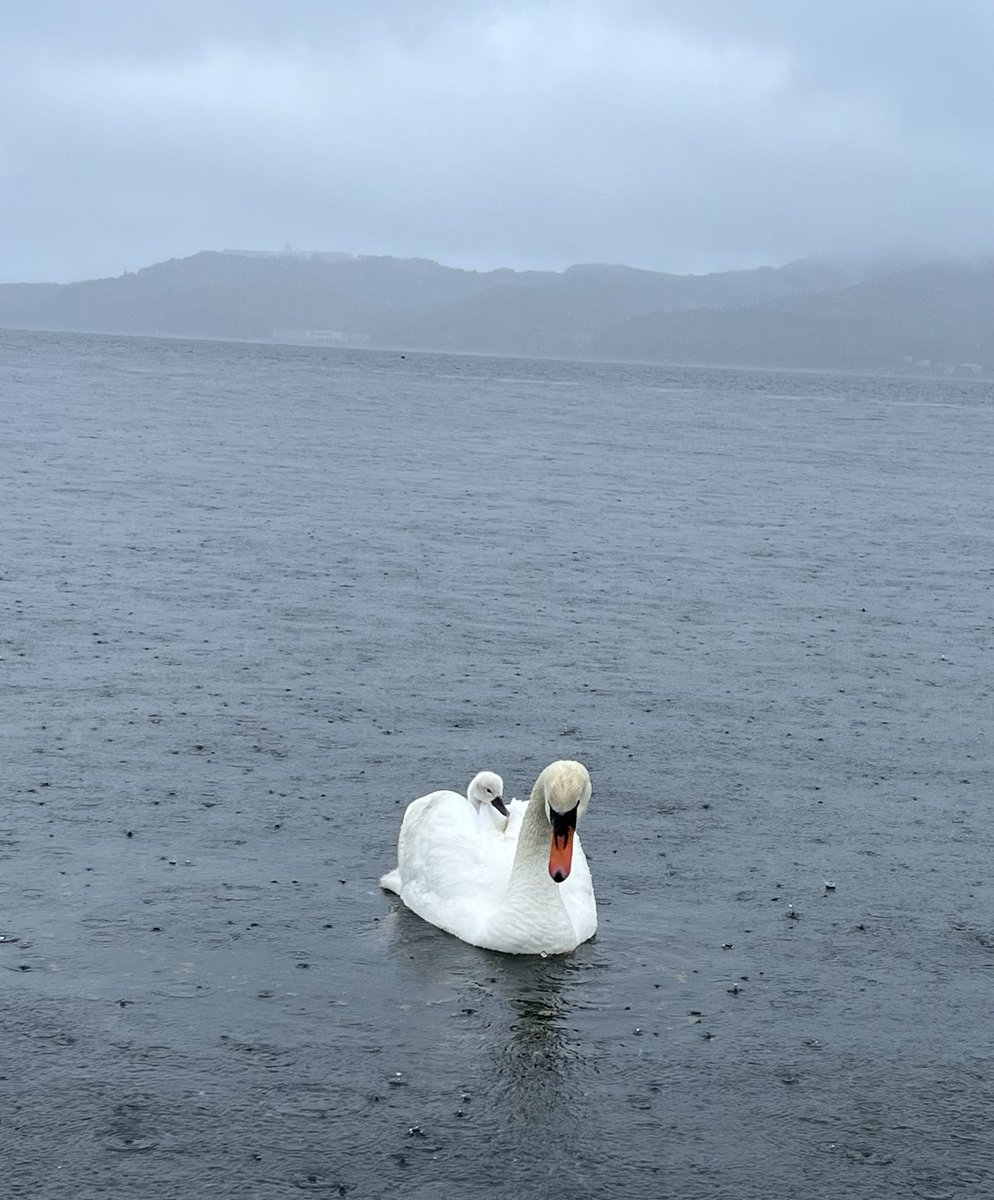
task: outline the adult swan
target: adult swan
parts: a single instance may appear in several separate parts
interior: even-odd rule
[[[591,778],[580,762],[563,760],[550,764],[539,775],[526,806],[512,801],[511,818],[504,833],[453,830],[417,847],[417,853],[406,853],[398,869],[384,876],[380,885],[399,894],[404,903],[423,919],[475,946],[512,954],[565,954],[594,935],[597,925],[596,904],[587,860],[575,831],[591,798]]]

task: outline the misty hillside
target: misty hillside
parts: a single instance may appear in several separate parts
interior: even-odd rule
[[[0,325],[8,327],[200,337],[324,341],[338,344],[515,355],[635,359],[645,361],[864,370],[994,370],[994,265],[844,266],[809,259],[778,268],[683,276],[599,264],[575,266],[562,272],[464,271],[426,260],[323,254],[226,252],[205,252],[113,278],[69,284],[0,284]]]
[[[618,323],[591,343],[590,352],[603,357],[642,358],[648,349],[672,362],[880,371],[904,370],[955,371],[969,374],[994,372],[994,263],[970,266],[943,264],[914,267],[817,295],[803,295],[747,307],[650,314]]]
[[[570,267],[562,273],[513,273],[466,296],[436,307],[425,305],[388,315],[374,328],[374,339],[378,344],[420,346],[457,351],[469,349],[487,353],[564,356],[587,355],[597,338],[621,319],[691,309],[747,305],[844,286],[851,277],[835,268],[812,263],[702,276],[678,276],[624,267],[594,264]]]
[[[372,323],[394,308],[423,304],[438,305],[470,293],[480,286],[471,273],[455,271],[427,261],[377,258],[330,261],[318,256],[304,258],[294,255],[251,256],[246,254],[205,252],[188,258],[161,263],[120,277],[63,285],[33,305],[30,325],[37,328],[250,339],[268,339],[277,328],[304,330],[339,330],[365,337]],[[17,325],[19,294],[20,285],[0,286],[0,322]]]

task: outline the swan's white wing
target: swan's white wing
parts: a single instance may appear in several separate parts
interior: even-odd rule
[[[484,825],[471,802],[456,792],[437,792],[413,802],[407,810],[400,834],[398,854],[399,893],[405,904],[425,920],[468,941],[506,888],[513,858],[513,844],[504,848],[502,831],[497,824]]]
[[[398,839],[398,867],[380,877],[380,886],[401,895],[405,864],[411,856],[412,847],[416,847],[423,835],[423,829],[431,827],[433,823],[440,819],[439,809],[453,812],[457,821],[461,806],[472,807],[466,799],[457,793],[446,791],[436,791],[410,802],[405,811]]]

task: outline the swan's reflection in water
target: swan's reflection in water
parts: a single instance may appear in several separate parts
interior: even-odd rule
[[[473,1077],[474,1103],[484,1103],[492,1112],[490,1135],[492,1149],[498,1144],[516,1154],[540,1132],[542,1145],[556,1148],[554,1157],[575,1152],[585,1102],[583,1079],[586,1052],[571,1019],[599,957],[591,944],[572,954],[547,958],[503,955],[474,948],[428,925],[398,904],[385,931],[409,1000],[415,990],[424,1005],[451,1003],[472,1014],[471,1069],[463,1077]]]
[[[509,1019],[506,1024],[493,1025],[487,1050],[496,1085],[503,1094],[503,1102],[509,1112],[527,1112],[537,1105],[546,1107],[554,1097],[559,1106],[570,1093],[569,1078],[579,1056],[578,1034],[567,1023],[571,1011],[570,990],[571,977],[567,963],[562,958],[538,959],[509,959],[497,965],[494,994],[500,999]]]
[[[379,925],[379,931],[397,967],[401,991],[409,999],[428,1004],[441,1003],[447,999],[456,1000],[462,997],[467,987],[475,987],[485,972],[485,964],[491,955],[466,944],[420,919],[397,900],[391,911]]]
[[[405,1016],[401,1036],[421,1043],[431,1039],[429,1058],[435,1082],[433,1104],[449,1093],[461,1097],[457,1114],[437,1143],[462,1164],[467,1197],[506,1195],[509,1178],[528,1178],[532,1195],[559,1195],[566,1189],[580,1200],[592,1195],[582,1187],[591,1166],[591,1154],[606,1126],[598,1079],[603,1050],[589,1041],[589,1019],[604,981],[605,957],[594,940],[569,954],[543,958],[495,953],[473,947],[432,927],[399,905],[380,925],[388,956],[396,966],[395,988]]]
[[[571,1038],[565,1022],[571,1011],[570,992],[579,971],[590,964],[580,964],[575,955],[549,957],[506,955],[473,947],[427,924],[399,903],[380,926],[402,976],[416,981],[424,1003],[464,999],[468,990],[476,993],[481,1000],[488,999],[503,1009],[503,1021],[496,1010],[488,1014],[491,1021],[513,1035],[523,1048],[550,1051],[557,1045],[564,1051]]]

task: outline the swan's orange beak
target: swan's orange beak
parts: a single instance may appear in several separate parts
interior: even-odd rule
[[[554,811],[550,814],[552,823],[552,839],[549,862],[549,874],[556,883],[561,883],[569,876],[571,868],[573,839],[575,831],[577,812],[574,808],[568,814],[560,814]]]

